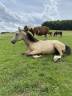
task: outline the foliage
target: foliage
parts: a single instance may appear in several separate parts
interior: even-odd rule
[[[47,21],[43,23],[42,22],[42,26],[46,26],[53,30],[72,30],[72,20],[60,20],[62,21],[58,20],[56,21]]]

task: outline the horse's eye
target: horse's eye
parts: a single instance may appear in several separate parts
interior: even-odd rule
[[[16,36],[18,36],[18,33],[16,33]]]

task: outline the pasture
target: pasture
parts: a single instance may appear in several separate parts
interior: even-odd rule
[[[10,34],[6,34],[0,35],[0,96],[72,96],[72,55],[65,57],[62,58],[60,62],[54,63],[52,59],[52,55],[42,56],[41,58],[33,59],[32,57],[22,56],[21,53],[25,51],[27,49],[23,41],[18,42],[14,45],[10,44],[12,43],[10,42],[13,35],[12,33]],[[70,31],[64,31],[63,33],[63,37],[57,36],[59,37],[46,37],[49,39],[57,39],[67,44],[72,48],[72,32]],[[44,41],[45,37],[43,36],[37,36],[38,39],[43,39]]]

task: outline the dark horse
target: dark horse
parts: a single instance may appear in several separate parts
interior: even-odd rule
[[[60,35],[62,38],[63,33],[62,35],[62,32],[56,32],[58,31],[54,32],[54,36]]]
[[[33,35],[34,37],[35,34],[40,36],[43,35],[44,35],[46,38],[48,33],[51,37],[52,36],[52,32],[49,32],[49,28],[45,26],[40,26],[32,28],[28,28],[26,25],[24,28],[24,31],[30,31]]]

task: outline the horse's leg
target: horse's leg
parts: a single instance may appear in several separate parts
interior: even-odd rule
[[[55,44],[55,47],[59,53],[62,58],[63,54],[64,51],[59,45]]]
[[[62,33],[60,34],[61,36],[62,38]]]
[[[63,50],[59,47],[61,46],[56,45],[56,47],[55,47],[59,53],[59,55],[55,55],[54,57],[55,61],[54,59],[55,62],[62,58],[63,54]]]
[[[37,58],[42,57],[42,55],[33,55],[32,57],[36,59]]]
[[[47,39],[47,34],[45,34],[45,38]]]
[[[37,50],[32,51],[25,54],[28,56],[39,55],[40,55],[40,52]]]
[[[51,38],[52,37],[52,33],[50,33]]]
[[[52,31],[50,34],[51,38],[52,36]]]
[[[55,62],[56,62],[61,59],[61,56],[55,55],[53,59],[54,61]]]
[[[31,56],[36,59],[37,58],[41,57],[42,55],[41,56],[39,51],[32,51],[29,53],[27,53],[27,56]]]
[[[28,53],[32,51],[30,50],[25,51],[27,52],[22,53],[22,55],[28,54]]]
[[[62,50],[57,51],[59,52],[59,55],[55,55],[53,60],[56,62],[62,58],[63,54]]]
[[[54,34],[54,38],[56,36],[55,32]]]
[[[34,37],[34,35],[36,34],[32,33]]]

